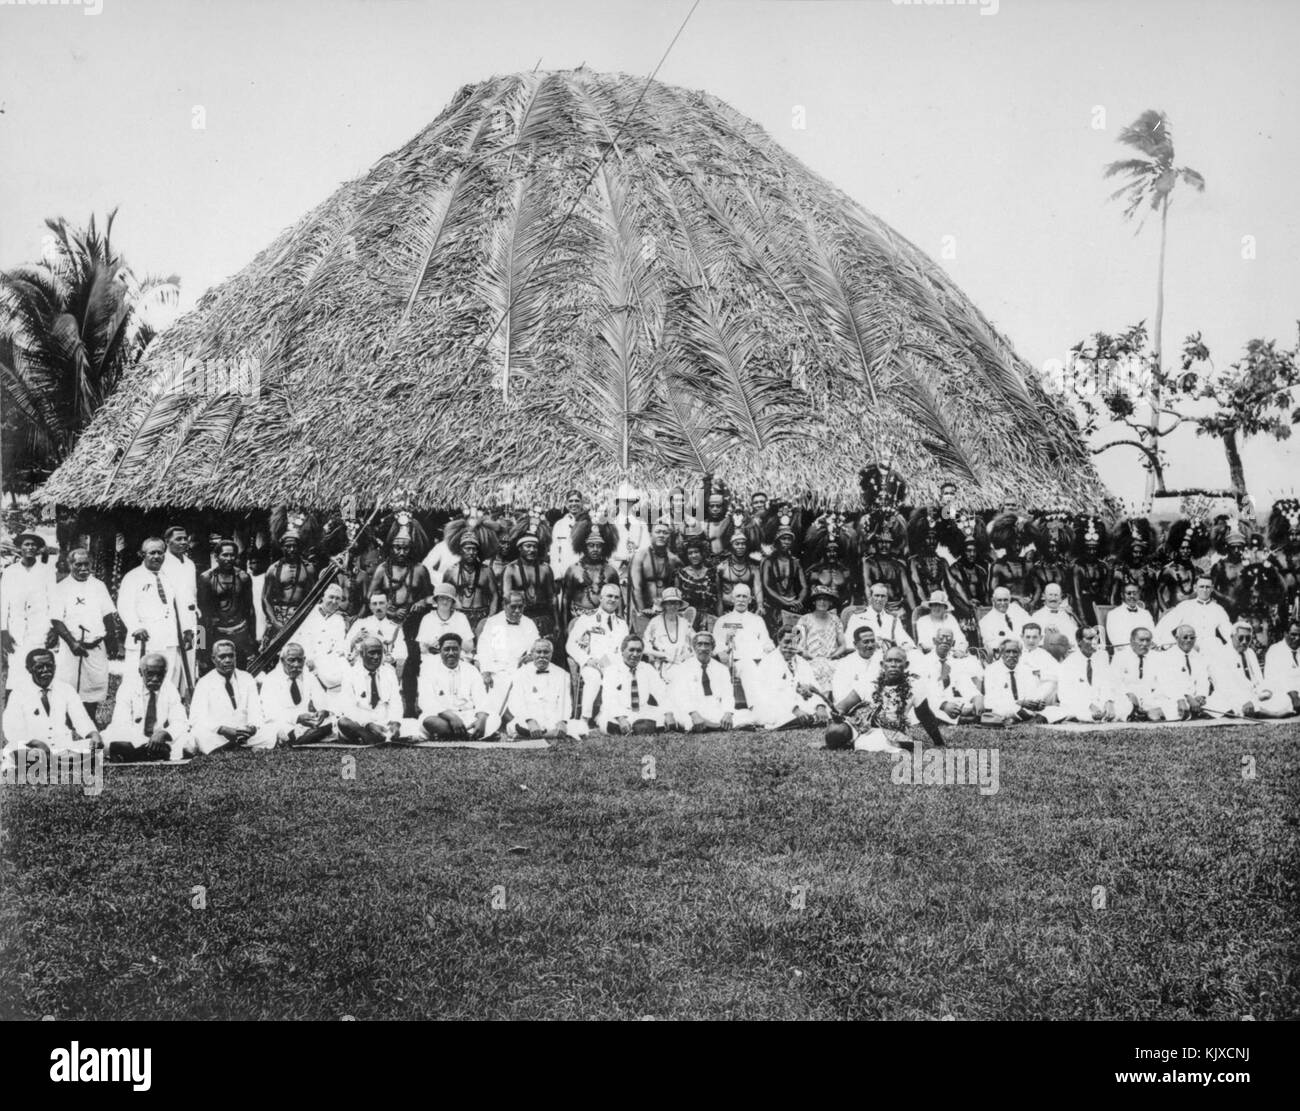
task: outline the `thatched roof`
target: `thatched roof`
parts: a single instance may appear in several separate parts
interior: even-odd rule
[[[657,488],[712,472],[734,486],[858,505],[858,471],[867,462],[892,462],[922,501],[951,477],[977,505],[1012,496],[1025,503],[1095,509],[1104,493],[1072,419],[973,304],[923,252],[794,159],[758,126],[709,94],[652,83],[633,112],[643,80],[581,70],[504,76],[463,88],[432,125],[318,206],[159,338],[45,488],[45,496],[67,505],[332,506],[351,494],[363,504],[389,501],[400,489],[422,506],[526,498],[557,504],[569,486],[596,492],[625,478]],[[261,380],[256,400],[202,392],[226,367],[255,360]]]

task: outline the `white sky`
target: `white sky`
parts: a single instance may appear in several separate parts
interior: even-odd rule
[[[709,90],[763,126],[792,153],[932,254],[1035,366],[1055,357],[1092,330],[1116,330],[1153,313],[1158,230],[1154,221],[1136,238],[1100,175],[1105,162],[1126,156],[1115,135],[1148,107],[1169,112],[1179,160],[1206,175],[1207,192],[1179,197],[1171,211],[1165,349],[1199,328],[1219,363],[1231,362],[1254,335],[1294,345],[1300,306],[1300,246],[1295,183],[1300,160],[1300,5],[1291,0],[1001,0],[995,15],[974,6],[904,6],[881,0],[704,0],[658,76],[667,83]],[[691,5],[689,0],[476,0],[472,4],[439,0],[102,0],[102,9],[15,6],[0,0],[0,268],[38,259],[47,215],[78,222],[119,205],[115,238],[137,271],[181,275],[187,306],[208,286],[238,271],[283,228],[434,118],[459,86],[499,73],[578,66],[647,75]],[[1261,504],[1298,486],[1299,449],[1259,440],[1246,446],[1247,479]],[[1174,485],[1227,484],[1220,444],[1190,436],[1175,441],[1170,478]],[[1104,478],[1125,498],[1141,495],[1136,453],[1121,448],[1098,458]],[[196,104],[206,111],[206,129],[191,127]],[[794,106],[805,108],[806,129],[792,127]],[[955,258],[941,257],[945,235],[955,237]],[[1254,236],[1256,258],[1242,259],[1246,235]],[[1096,106],[1105,108],[1105,129],[1092,127]]]

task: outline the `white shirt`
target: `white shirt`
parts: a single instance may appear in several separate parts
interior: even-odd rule
[[[679,613],[675,638],[669,638],[665,616],[661,613],[652,618],[647,624],[644,633],[646,649],[666,658],[661,666],[666,677],[675,666],[694,659],[693,646],[694,634],[686,620]]]
[[[965,635],[955,617],[949,612],[941,620],[937,620],[930,614],[923,615],[916,621],[916,641],[918,646],[928,652],[933,650],[935,633],[944,628],[953,634],[955,645],[969,647]]]
[[[710,693],[706,695],[703,688],[704,667],[693,656],[673,668],[667,690],[668,708],[679,722],[689,722],[691,713],[698,713],[708,721],[720,721],[722,716],[736,711],[733,685],[729,669],[714,658],[707,664],[710,689]]]
[[[817,688],[816,677],[809,662],[798,655],[788,662],[778,650],[765,657],[754,672],[754,697],[750,698],[750,691],[746,686],[746,695],[758,720],[768,727],[776,727],[791,721],[799,712],[812,713],[815,709],[813,699],[805,698],[798,693],[797,685]]]
[[[226,684],[226,678],[213,668],[196,682],[190,707],[190,717],[194,731],[205,730],[213,732],[224,726],[237,728],[248,726],[261,729],[265,719],[255,678],[247,672],[236,669],[230,677],[235,696],[233,705]]]
[[[916,648],[916,644],[908,633],[902,621],[898,616],[887,611],[878,611],[870,607],[868,609],[854,614],[849,618],[844,637],[844,645],[850,648],[854,648],[854,633],[857,628],[865,626],[872,629],[878,641],[888,641],[910,652]]]
[[[403,705],[399,684],[394,669],[389,665],[381,663],[374,673],[378,689],[379,701],[372,707],[372,691],[371,674],[359,660],[348,669],[343,680],[339,713],[362,725],[375,724],[383,726],[403,720]],[[421,668],[421,677],[423,681],[425,668]]]
[[[1065,635],[1069,640],[1072,653],[1075,647],[1078,623],[1063,605],[1055,612],[1045,605],[1037,610],[1029,620],[1040,625],[1045,636],[1049,630],[1054,629]]]
[[[1156,620],[1147,609],[1140,604],[1132,611],[1125,605],[1116,606],[1108,614],[1106,620],[1106,634],[1108,642],[1113,646],[1130,645],[1133,630],[1139,628],[1145,628],[1155,632]]]
[[[984,690],[986,706],[991,712],[1004,716],[1015,714],[1019,709],[1019,699],[1032,699],[1039,685],[1038,680],[1024,668],[1023,659],[1014,670],[1016,689],[1012,689],[1012,672],[1000,658],[990,663],[985,671]]]
[[[494,675],[511,673],[518,669],[525,654],[529,652],[540,636],[535,622],[527,616],[521,616],[517,623],[511,625],[505,613],[501,612],[493,615],[486,620],[482,628],[477,655],[477,664],[482,673]]]
[[[832,698],[837,705],[851,693],[856,693],[859,699],[866,700],[871,696],[879,673],[884,653],[878,648],[865,660],[856,652],[835,662],[832,683]]]
[[[69,684],[54,679],[48,689],[49,711],[45,710],[41,699],[42,691],[26,674],[25,681],[15,681],[3,714],[3,727],[5,738],[4,753],[19,749],[34,741],[46,744],[52,752],[73,747],[77,737],[87,737],[95,728],[76,692]],[[67,724],[69,717],[74,728],[70,731]]]
[[[128,653],[138,645],[131,639],[136,630],[143,629],[148,633],[145,651],[159,651],[180,646],[177,623],[180,610],[177,591],[167,575],[165,567],[156,575],[142,564],[125,574],[118,595],[118,611],[126,628]],[[160,582],[165,598],[159,593]]]
[[[566,654],[581,667],[590,661],[601,666],[618,658],[624,638],[628,635],[628,626],[622,618],[599,609],[592,613],[579,616],[572,622],[566,644]],[[589,633],[587,648],[582,646],[582,638]]]
[[[1288,694],[1293,691],[1300,691],[1300,664],[1297,660],[1300,650],[1293,650],[1282,640],[1269,647],[1266,653],[1264,671],[1267,684],[1274,694]]]
[[[1145,710],[1161,701],[1159,686],[1160,670],[1158,660],[1161,653],[1149,651],[1145,657],[1140,657],[1132,650],[1121,650],[1116,653],[1112,668],[1112,680],[1116,689],[1122,694],[1135,696],[1139,709]]]
[[[1059,666],[1058,702],[1068,716],[1084,722],[1092,721],[1092,705],[1104,709],[1107,702],[1119,703],[1127,700],[1119,689],[1109,661],[1104,650],[1097,650],[1089,658],[1081,651],[1072,652]],[[1091,664],[1092,680],[1088,679],[1089,664]]]
[[[1004,639],[1011,638],[1018,638],[1022,635],[1023,626],[1031,620],[1027,611],[1013,599],[1009,604],[1005,614],[1001,613],[995,608],[979,620],[979,629],[983,647],[991,651],[999,648]]]
[[[89,642],[105,636],[105,618],[114,613],[115,609],[107,588],[99,579],[91,576],[84,582],[77,582],[71,575],[54,586],[51,617],[62,622],[75,642],[82,638],[82,628],[85,628],[84,639]]]
[[[354,660],[359,650],[359,640],[363,637],[375,637],[382,642],[388,655],[392,657],[395,665],[403,663],[407,657],[407,645],[400,625],[388,618],[380,619],[370,614],[356,620],[348,631],[347,636],[349,658]]]
[[[532,719],[547,730],[570,719],[570,677],[552,662],[545,672],[538,672],[535,664],[528,662],[514,672],[506,705],[514,721],[521,725]]]
[[[468,620],[462,611],[454,609],[450,618],[444,621],[435,607],[421,619],[416,638],[422,649],[436,653],[438,649],[441,636],[447,632],[455,632],[462,637],[462,657],[472,655],[474,647],[474,634]]]
[[[1248,647],[1244,652],[1245,664],[1234,646],[1229,645],[1214,653],[1209,662],[1209,671],[1216,696],[1232,693],[1233,699],[1242,702],[1258,700],[1262,691],[1269,688],[1272,694],[1279,693],[1270,689],[1265,681],[1263,670],[1253,649]]]
[[[260,695],[263,712],[268,721],[281,725],[293,725],[302,714],[326,709],[326,696],[323,688],[314,674],[305,668],[298,678],[300,700],[297,704],[293,703],[290,678],[281,663],[262,677]]]
[[[425,557],[422,563],[429,572],[431,580],[435,582],[440,582],[442,573],[456,565],[460,560],[451,551],[444,540],[439,540]]]
[[[1176,646],[1158,653],[1156,683],[1158,693],[1163,699],[1173,700],[1193,695],[1205,697],[1210,693],[1211,685],[1208,656],[1197,647],[1187,654]]]
[[[1175,642],[1175,632],[1178,627],[1185,624],[1193,628],[1196,633],[1198,646],[1228,644],[1231,640],[1231,623],[1225,610],[1219,603],[1212,601],[1203,603],[1197,599],[1189,599],[1178,604],[1161,618],[1155,631],[1156,644],[1170,644]]]
[[[316,605],[289,641],[298,644],[303,648],[307,660],[316,664],[324,657],[334,657],[340,660],[346,659],[346,621],[340,612],[327,616]]]
[[[567,569],[582,557],[572,549],[572,533],[577,523],[577,519],[567,512],[552,525],[552,537],[549,555],[549,559],[557,584]]]
[[[634,721],[639,716],[654,718],[655,712],[646,713],[648,700],[653,695],[659,716],[669,709],[666,689],[657,671],[644,661],[638,662],[635,674],[639,704],[635,711],[631,705],[631,686],[632,674],[620,655],[604,669],[602,680],[601,709],[599,719],[602,725],[625,717]]]
[[[151,739],[144,731],[144,723],[147,716],[149,693],[138,672],[124,680],[117,693],[112,719],[104,734],[105,742],[124,741],[140,747]],[[155,701],[155,729],[165,729],[171,736],[173,744],[185,745],[190,733],[190,721],[178,692],[173,683],[163,680]]]
[[[174,585],[177,592],[177,600],[182,629],[196,630],[198,623],[197,596],[197,572],[194,562],[188,557],[178,558],[169,550],[164,554],[163,567],[169,581]]]
[[[964,704],[972,700],[979,692],[972,682],[972,671],[967,663],[972,657],[955,658],[950,652],[946,660],[940,660],[937,653],[931,652],[919,659],[916,668],[921,680],[921,688],[917,693],[917,699],[927,699],[932,709],[938,710],[944,702],[953,701]],[[948,665],[947,683],[942,681],[943,663]]]
[[[1059,683],[1060,675],[1060,663],[1041,646],[1030,650],[1026,648],[1023,652],[1017,668],[1017,683],[1021,681],[1020,677],[1027,674],[1033,677],[1038,685],[1032,693],[1026,693],[1021,696],[1039,699],[1049,699]]]
[[[0,627],[8,631],[15,641],[18,652],[44,646],[52,610],[55,576],[53,567],[38,558],[30,569],[17,560],[0,574]],[[23,667],[23,661],[17,660],[18,666]]]
[[[462,716],[490,712],[489,697],[480,672],[471,664],[461,659],[455,669],[448,669],[439,655],[423,660],[418,683],[418,698],[421,715],[431,715],[449,711]]]
[[[725,655],[728,650],[728,641],[732,639],[731,658],[737,662],[756,662],[774,650],[774,645],[763,619],[751,610],[742,613],[733,611],[718,618],[713,629],[718,655]]]

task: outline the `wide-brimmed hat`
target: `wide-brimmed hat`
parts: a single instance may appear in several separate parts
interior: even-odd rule
[[[663,590],[660,597],[661,603],[675,602],[679,604],[683,602],[683,597],[679,589],[674,587],[668,587]]]
[[[814,599],[821,597],[827,598],[833,600],[838,600],[838,594],[833,588],[819,584],[812,589],[811,596]]]
[[[928,604],[932,606],[937,605],[942,605],[946,607],[949,605],[949,601],[945,593],[940,590],[936,590],[929,595]]]
[[[444,597],[455,600],[456,596],[456,591],[452,584],[443,582],[436,585],[433,592],[433,596],[435,600]]]
[[[38,544],[43,550],[46,546],[46,542],[42,537],[31,531],[19,533],[14,540],[15,547],[20,547],[26,540],[31,540]]]

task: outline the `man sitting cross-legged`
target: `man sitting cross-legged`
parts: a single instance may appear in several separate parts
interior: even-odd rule
[[[768,654],[752,672],[753,707],[756,719],[765,729],[773,730],[789,727],[805,727],[829,721],[829,706],[817,696],[816,678],[810,663],[798,655],[798,641],[793,630],[784,630],[781,635],[777,651]],[[747,681],[745,689],[748,697],[752,685]]]
[[[112,719],[103,734],[110,762],[135,762],[182,759],[187,754],[195,751],[188,716],[174,685],[167,681],[167,658],[160,653],[148,653],[139,661],[138,678],[125,677],[117,692]]]
[[[628,634],[622,641],[619,656],[603,669],[601,684],[601,707],[597,722],[599,729],[611,734],[652,733],[664,728],[677,729],[676,717],[668,708],[667,694],[658,672],[642,659],[644,647],[642,637]]]
[[[509,681],[505,705],[509,720],[506,726],[507,734],[524,739],[569,736],[582,737],[588,732],[585,723],[575,723],[570,729],[571,697],[569,677],[552,663],[553,645],[549,639],[540,636],[533,644],[527,661],[515,671]]]
[[[1285,692],[1272,690],[1266,680],[1253,646],[1254,628],[1249,620],[1240,620],[1233,626],[1231,646],[1221,650],[1210,662],[1210,673],[1214,689],[1206,702],[1207,712],[1232,716],[1277,718],[1291,716],[1294,711],[1290,697]]]
[[[1157,662],[1156,687],[1166,721],[1187,720],[1206,716],[1206,703],[1211,687],[1208,659],[1198,646],[1197,630],[1185,622],[1174,629],[1175,644],[1161,653]]]
[[[984,696],[988,711],[1009,723],[1046,720],[1043,710],[1046,706],[1044,684],[1039,677],[1020,665],[1024,647],[1019,640],[1008,638],[1002,642],[999,657],[985,669]]]
[[[836,699],[836,714],[843,718],[827,729],[824,739],[828,748],[895,752],[914,743],[907,738],[908,727],[914,720],[920,724],[934,745],[941,746],[945,743],[935,718],[919,688],[921,678],[911,672],[907,654],[901,647],[891,647],[884,652],[878,671],[867,690],[850,689]]]
[[[252,675],[236,668],[237,652],[234,641],[222,640],[212,646],[211,652],[214,668],[197,681],[190,707],[191,725],[198,751],[205,755],[229,746],[256,749],[275,748],[275,733],[267,728],[256,683]]]
[[[983,696],[973,680],[978,665],[969,654],[959,659],[954,656],[955,639],[950,628],[942,627],[935,631],[933,640],[934,651],[918,661],[918,668],[923,680],[923,694],[930,708],[939,720],[948,724],[975,722],[983,712]]]
[[[418,698],[423,728],[429,740],[493,740],[500,729],[501,718],[495,707],[499,701],[487,691],[480,673],[473,665],[461,660],[462,637],[450,631],[441,635],[438,655],[425,660],[419,678]]]
[[[668,707],[683,730],[689,732],[725,731],[755,726],[752,711],[736,709],[733,686],[729,670],[713,656],[715,640],[712,631],[702,630],[695,634],[693,648],[694,660],[681,662],[673,669],[668,688]]]
[[[303,745],[322,742],[334,735],[333,717],[326,709],[326,696],[323,688],[313,673],[305,669],[305,651],[301,645],[291,641],[281,652],[279,665],[263,677],[260,693],[265,718],[279,745]]]
[[[1059,665],[1058,701],[1066,719],[1081,722],[1123,722],[1130,717],[1133,707],[1131,702],[1122,692],[1103,647],[1100,629],[1096,626],[1080,626],[1075,633],[1076,651],[1067,656]]]
[[[374,745],[396,740],[400,729],[403,706],[399,680],[392,666],[384,662],[385,647],[377,637],[368,637],[360,643],[360,659],[345,673],[339,702],[337,730],[342,740],[352,744]]]
[[[1114,681],[1120,695],[1128,701],[1130,706],[1129,720],[1136,722],[1158,722],[1166,720],[1164,701],[1158,686],[1159,671],[1156,654],[1152,653],[1153,629],[1143,626],[1136,626],[1131,631],[1128,649],[1118,648],[1113,666]],[[1178,716],[1175,704],[1175,721]]]
[[[1289,700],[1295,713],[1300,714],[1300,621],[1293,620],[1288,623],[1284,639],[1272,645],[1265,654],[1264,669],[1265,681],[1276,696],[1281,694]]]

